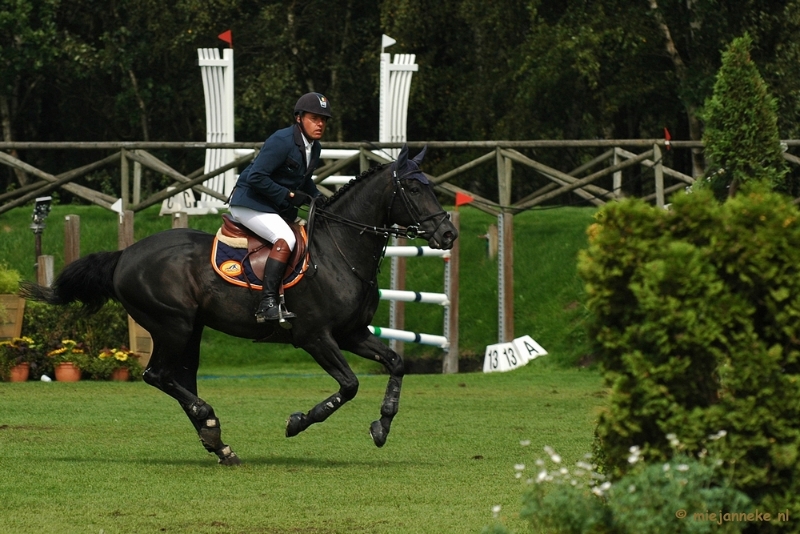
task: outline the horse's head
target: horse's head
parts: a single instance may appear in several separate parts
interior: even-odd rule
[[[408,160],[408,148],[405,144],[396,161],[391,165],[392,178],[395,191],[395,198],[390,209],[391,222],[409,229],[409,235],[415,235],[428,240],[429,247],[441,249],[450,249],[459,234],[437,199],[434,190],[434,186],[419,168],[425,153],[426,147],[413,159]]]

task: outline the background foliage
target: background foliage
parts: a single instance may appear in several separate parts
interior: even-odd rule
[[[377,140],[378,60],[382,32],[398,40],[389,53],[415,53],[420,67],[412,85],[408,130],[411,140],[638,138],[660,137],[667,126],[675,139],[702,139],[698,113],[711,92],[723,48],[747,31],[753,40],[752,57],[777,100],[781,137],[796,138],[800,99],[800,0],[705,0],[691,3],[675,0],[641,2],[565,0],[448,0],[433,3],[417,0],[323,2],[319,0],[210,0],[181,0],[168,5],[150,0],[0,0],[0,113],[5,141],[201,140],[205,138],[204,104],[196,48],[225,46],[215,36],[231,28],[236,52],[236,124],[238,140],[259,142],[289,120],[291,107],[298,95],[313,89],[329,95],[335,114],[327,140]],[[24,151],[25,161],[54,172],[86,163],[91,154]],[[27,178],[4,169],[0,175],[0,191]],[[191,170],[201,165],[202,152],[184,156]],[[475,192],[493,191],[486,177],[477,177]],[[689,155],[684,153],[674,165],[689,173]],[[565,157],[577,166],[583,152],[576,150]]]

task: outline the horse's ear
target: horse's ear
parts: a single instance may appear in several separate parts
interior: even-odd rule
[[[425,145],[421,151],[411,160],[419,166],[420,166],[426,153],[427,149],[427,145]]]
[[[395,164],[395,168],[397,171],[401,171],[406,168],[408,160],[408,148],[407,144],[404,144],[398,156]]]

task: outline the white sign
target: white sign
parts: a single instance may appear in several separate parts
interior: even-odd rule
[[[160,216],[182,212],[188,213],[190,209],[194,207],[195,201],[192,191],[188,190],[184,190],[184,191],[166,199],[162,203],[160,212]],[[167,188],[168,191],[176,188],[171,186]]]
[[[515,339],[511,342],[502,343],[490,345],[486,347],[483,371],[484,373],[509,371],[525,365],[531,360],[548,353],[528,335]]]
[[[519,338],[514,339],[513,343],[518,353],[522,355],[526,362],[535,359],[536,357],[546,355],[547,353],[540,345],[529,336],[526,335]]]

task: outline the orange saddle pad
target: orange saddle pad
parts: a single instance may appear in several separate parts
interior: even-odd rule
[[[211,263],[215,271],[225,280],[232,284],[261,291],[264,268],[273,244],[230,219],[229,215],[223,214],[223,222],[214,239],[211,255]],[[292,222],[290,225],[296,237],[296,245],[287,263],[287,269],[284,275],[283,288],[287,289],[297,284],[302,278],[308,267],[307,236],[304,226]]]

